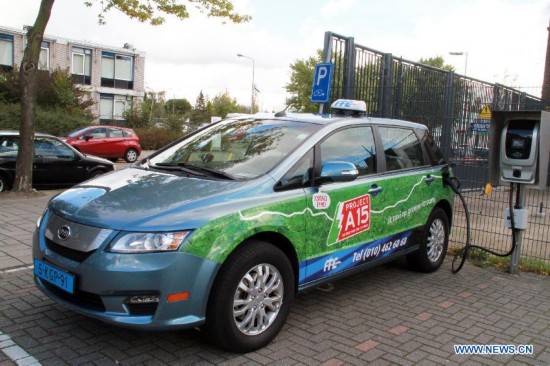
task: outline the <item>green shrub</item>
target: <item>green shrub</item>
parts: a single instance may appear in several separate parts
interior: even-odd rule
[[[143,150],[156,150],[180,138],[184,135],[182,131],[167,128],[163,129],[150,127],[145,127],[141,128],[136,128],[135,131],[138,136],[140,140],[140,144]]]
[[[57,136],[63,136],[72,131],[89,125],[93,124],[92,118],[80,116],[71,115],[64,111],[59,109],[47,109],[38,107],[36,112],[35,127],[35,131],[50,134]],[[4,129],[19,130],[21,117],[20,104],[0,104],[0,129]]]

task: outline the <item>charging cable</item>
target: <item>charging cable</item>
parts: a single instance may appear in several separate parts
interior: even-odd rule
[[[450,166],[446,165],[442,170],[443,184],[450,187],[458,196],[463,204],[466,220],[466,243],[464,247],[458,250],[453,259],[452,264],[452,273],[455,274],[461,270],[467,258],[469,250],[473,248],[479,249],[496,256],[503,257],[509,256],[513,253],[517,246],[514,217],[513,208],[513,197],[514,187],[513,183],[510,183],[510,190],[509,201],[512,235],[512,247],[507,253],[499,253],[480,246],[471,244],[471,233],[470,214],[465,200],[460,191],[460,182],[458,178],[450,176]]]

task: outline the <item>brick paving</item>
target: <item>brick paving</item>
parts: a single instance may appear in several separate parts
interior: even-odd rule
[[[161,365],[165,364],[180,365],[335,365],[438,365],[442,364],[497,365],[505,364],[550,365],[550,279],[544,276],[529,274],[514,276],[492,269],[477,268],[468,263],[458,275],[450,274],[450,260],[435,274],[422,274],[410,271],[403,262],[397,262],[337,281],[331,290],[312,290],[297,296],[287,323],[275,341],[263,349],[243,355],[228,353],[208,344],[196,330],[164,332],[138,332],[110,326],[74,313],[48,299],[34,287],[31,269],[24,267],[30,264],[30,241],[36,220],[47,203],[48,196],[24,200],[0,199],[0,365],[26,364],[31,361],[47,365]],[[533,345],[533,355],[456,355],[453,347],[457,344]],[[3,341],[3,335],[20,348],[10,349],[11,345]],[[18,267],[19,271],[5,271]]]

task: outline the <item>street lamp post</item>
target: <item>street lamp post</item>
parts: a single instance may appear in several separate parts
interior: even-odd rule
[[[449,52],[450,55],[459,56],[465,56],[465,63],[464,72],[464,76],[467,76],[467,72],[468,58],[468,52],[464,52],[460,51],[461,52]]]
[[[238,57],[241,57],[249,59],[252,61],[252,76],[251,101],[250,113],[253,114],[254,102],[254,89],[255,91],[254,82],[254,74],[255,70],[254,59],[250,57],[241,54],[237,54]]]

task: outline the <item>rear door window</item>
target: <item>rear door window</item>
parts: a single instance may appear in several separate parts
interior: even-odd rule
[[[412,129],[393,127],[378,127],[379,134],[380,134],[384,151],[384,155],[386,163],[386,171],[392,171],[425,166],[423,152],[420,142]]]

